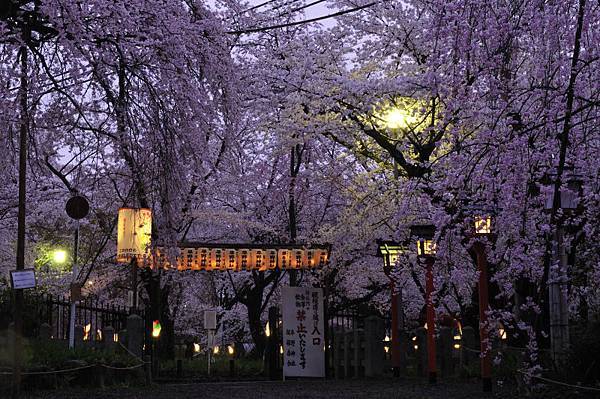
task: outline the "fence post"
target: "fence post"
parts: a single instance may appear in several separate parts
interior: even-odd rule
[[[139,315],[133,314],[127,317],[127,349],[137,356],[141,358],[143,353],[144,335],[144,321]]]
[[[103,344],[103,348],[106,352],[110,354],[114,353],[115,345],[115,339],[114,328],[111,326],[105,326],[102,332]]]
[[[144,365],[144,372],[145,376],[146,384],[149,385],[152,383],[152,373],[151,362],[151,358],[148,354],[143,357]]]
[[[44,323],[40,325],[39,332],[39,338],[42,340],[46,341],[51,339],[51,328],[50,324],[46,323]]]
[[[183,376],[183,358],[185,357],[186,347],[182,340],[178,340],[178,342],[175,347],[176,367],[176,372],[177,378],[182,378]]]
[[[447,327],[442,327],[440,330],[440,354],[441,372],[444,377],[447,377],[451,375],[453,371],[452,354],[452,348],[453,344],[452,339],[452,333],[451,328]]]
[[[384,329],[383,320],[376,316],[369,316],[365,319],[364,338],[365,349],[364,360],[364,371],[365,377],[370,377],[379,376],[383,373],[384,355],[383,345]]]
[[[428,360],[427,353],[427,330],[423,327],[419,327],[416,331],[417,359],[419,374],[425,377],[428,373],[428,369],[427,365]]]
[[[278,308],[274,306],[269,308],[268,315],[268,321],[270,334],[267,338],[267,356],[269,379],[272,380],[277,380],[278,378],[277,360],[278,354],[277,346],[278,342],[278,328],[277,324],[278,318]]]
[[[83,346],[84,331],[84,327],[81,325],[75,325],[74,332],[74,338],[75,346],[80,345],[78,346]]]
[[[410,342],[408,334],[405,330],[401,330],[398,332],[399,340],[398,338],[399,343],[400,359],[400,370],[399,368],[400,375],[406,375],[407,359],[407,353],[409,348]]]
[[[467,326],[462,328],[462,358],[465,365],[467,365],[475,358],[476,354],[475,354],[478,347],[476,341],[474,330],[471,326]]]
[[[358,316],[354,315],[353,319],[352,332],[352,341],[354,345],[353,349],[354,349],[353,353],[354,365],[354,378],[359,378],[360,374],[360,365],[361,361],[360,357],[361,345],[361,338],[358,329]]]
[[[341,328],[336,326],[333,330],[333,336],[335,337],[333,340],[333,368],[334,378],[338,379],[343,377],[343,373],[342,373],[344,361],[343,343],[342,339],[344,335]]]
[[[344,350],[343,348],[344,358],[344,378],[349,378],[351,375],[350,369],[351,363],[350,349],[352,344],[351,341],[351,332],[344,328],[343,334],[344,340],[343,344]]]

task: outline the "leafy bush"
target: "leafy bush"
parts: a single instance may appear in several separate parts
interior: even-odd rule
[[[574,329],[571,334],[571,349],[565,369],[566,373],[565,377],[572,383],[580,383],[584,385],[594,385],[600,383],[600,322],[594,322],[583,328],[579,329]]]

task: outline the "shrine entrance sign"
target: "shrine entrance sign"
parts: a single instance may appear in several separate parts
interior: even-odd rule
[[[324,327],[323,294],[323,290],[319,288],[301,287],[283,287],[282,292],[283,349],[284,353],[283,377],[325,377],[325,350]]]

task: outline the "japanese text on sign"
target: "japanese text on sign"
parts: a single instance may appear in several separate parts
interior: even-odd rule
[[[283,287],[283,339],[284,361],[284,376],[303,377],[325,377],[324,357],[325,345],[324,339],[323,296],[322,288]]]

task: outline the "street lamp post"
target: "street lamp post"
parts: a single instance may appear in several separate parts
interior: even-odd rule
[[[548,296],[549,296],[550,339],[552,360],[558,365],[564,363],[570,342],[568,310],[567,270],[568,266],[567,249],[564,243],[565,230],[564,225],[564,219],[574,212],[579,207],[579,197],[582,185],[581,177],[569,170],[563,181],[566,189],[560,187],[556,188],[558,178],[556,174],[552,173],[547,176],[547,180],[554,186],[554,190],[548,192],[545,209],[551,216],[551,223],[555,222],[553,237],[551,264],[549,270]],[[564,216],[557,216],[559,208]]]
[[[395,283],[391,273],[393,267],[397,262],[399,255],[406,250],[400,244],[390,241],[378,241],[378,250],[377,255],[382,257],[384,262],[384,272],[390,281],[391,301],[391,356],[393,373],[394,377],[399,377],[402,364],[402,356],[400,344],[400,336],[404,329],[404,319],[402,299],[402,291],[400,287],[395,287]]]
[[[433,301],[434,282],[433,281],[433,268],[435,261],[436,245],[433,239],[435,232],[435,226],[431,225],[416,225],[411,227],[411,236],[416,237],[417,251],[417,257],[425,262],[426,270],[426,282],[425,295],[426,309],[427,331],[427,343],[428,365],[429,380],[430,384],[435,384],[437,380],[436,351],[435,334],[435,311]]]
[[[80,220],[86,217],[89,211],[89,203],[85,198],[79,195],[75,195],[68,200],[65,207],[66,212],[70,218],[76,220],[76,226],[74,234],[73,261],[72,271],[71,294],[69,329],[69,348],[74,349],[75,334],[74,336],[75,324],[76,304],[79,300],[81,295],[81,285],[77,283],[78,273],[78,258],[79,238]]]
[[[486,250],[486,243],[481,238],[492,238],[492,218],[491,214],[481,213],[474,216],[471,236],[477,238],[470,248],[470,252],[475,257],[479,273],[478,289],[480,346],[481,356],[481,373],[483,388],[483,392],[491,392],[492,388],[491,375],[491,346],[489,343],[487,312],[489,308],[488,277],[488,272]]]

